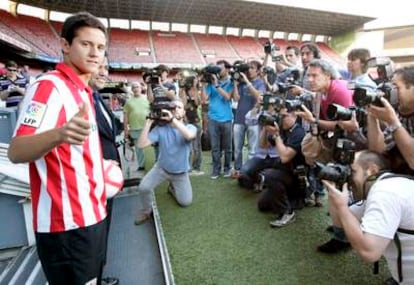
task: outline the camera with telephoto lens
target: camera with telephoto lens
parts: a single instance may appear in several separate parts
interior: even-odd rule
[[[280,47],[275,44],[274,43],[270,41],[266,41],[263,46],[264,48],[264,53],[267,54],[271,54],[272,52],[280,50]]]
[[[243,78],[241,74],[242,73],[243,73],[247,76],[249,69],[249,64],[247,63],[236,63],[238,64],[234,64],[232,70],[230,71],[230,75],[233,80],[241,81]]]
[[[203,69],[202,69],[201,73],[202,77],[201,78],[201,82],[211,83],[214,81],[213,76],[214,75],[218,78],[220,78],[221,67],[219,66],[210,64]]]
[[[337,120],[342,121],[348,121],[352,119],[352,115],[354,111],[356,116],[355,116],[358,123],[363,129],[366,127],[367,121],[367,113],[364,109],[360,107],[352,106],[348,108],[346,108],[340,105],[332,103],[332,104],[328,105],[327,112],[327,117],[328,119],[333,121]]]
[[[264,126],[274,126],[275,124],[279,124],[281,121],[281,116],[278,114],[271,115],[266,112],[262,112],[259,117],[258,120],[259,125]]]
[[[316,175],[319,179],[324,180],[326,180],[334,182],[337,184],[337,188],[341,190],[343,185],[351,180],[351,169],[349,165],[345,165],[338,163],[330,163],[326,164],[326,165],[317,161],[315,164],[316,168],[315,166]]]
[[[354,88],[353,99],[354,102],[357,107],[364,107],[370,104],[372,104],[376,106],[383,107],[381,100],[381,98],[385,98],[391,105],[396,106],[398,103],[398,98],[397,91],[392,85],[392,83],[388,82],[384,82],[376,88],[378,89],[374,91],[359,87]]]
[[[364,87],[364,86],[356,84],[348,89],[354,89],[353,98],[354,103],[358,107],[363,107],[372,104],[376,106],[382,107],[383,105],[380,98],[385,98],[391,105],[395,107],[398,103],[397,90],[393,86],[391,82],[393,71],[390,58],[385,57],[371,58],[367,61],[367,65],[369,68],[376,67],[377,71],[377,78],[373,79],[378,86],[377,86],[376,90],[372,90]]]

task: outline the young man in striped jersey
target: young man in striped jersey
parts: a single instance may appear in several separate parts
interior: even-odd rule
[[[56,70],[50,72],[37,79],[28,89],[21,106],[21,113],[18,120],[14,137],[11,141],[8,154],[10,160],[15,163],[29,162],[34,228],[39,257],[44,271],[50,285],[57,284],[100,284],[104,254],[106,235],[106,196],[103,175],[102,155],[92,96],[92,90],[88,85],[92,73],[96,73],[104,58],[107,40],[106,28],[97,18],[86,12],[81,12],[67,18],[62,27],[61,44],[64,60],[56,66]]]

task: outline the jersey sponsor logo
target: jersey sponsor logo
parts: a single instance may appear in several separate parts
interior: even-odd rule
[[[47,108],[47,105],[39,102],[33,101],[31,101],[28,105],[24,113],[23,119],[22,122],[23,125],[31,126],[37,128],[39,127],[41,122],[42,122],[44,116]]]

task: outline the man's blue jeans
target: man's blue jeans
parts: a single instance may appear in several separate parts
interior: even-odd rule
[[[213,164],[212,175],[216,176],[220,174],[221,170],[221,161],[222,151],[224,151],[224,163],[223,167],[224,173],[229,173],[231,166],[231,161],[232,147],[231,143],[232,135],[232,121],[224,122],[220,122],[210,119],[209,118],[208,125],[208,130],[210,138],[211,146],[212,160]]]

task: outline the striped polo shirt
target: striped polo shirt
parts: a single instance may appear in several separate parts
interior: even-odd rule
[[[76,73],[67,65],[61,63],[56,66],[56,70],[40,77],[28,88],[21,107],[21,111],[15,131],[16,136],[39,134],[48,130],[64,126],[79,110],[79,105],[84,101],[88,106],[88,113],[86,117],[89,121],[91,126],[91,133],[82,145],[74,145],[67,143],[62,143],[38,160],[31,162],[29,166],[32,201],[34,230],[38,232],[60,232],[90,226],[103,220],[106,216],[106,198],[103,180],[102,154],[92,98],[92,90],[81,81]]]

